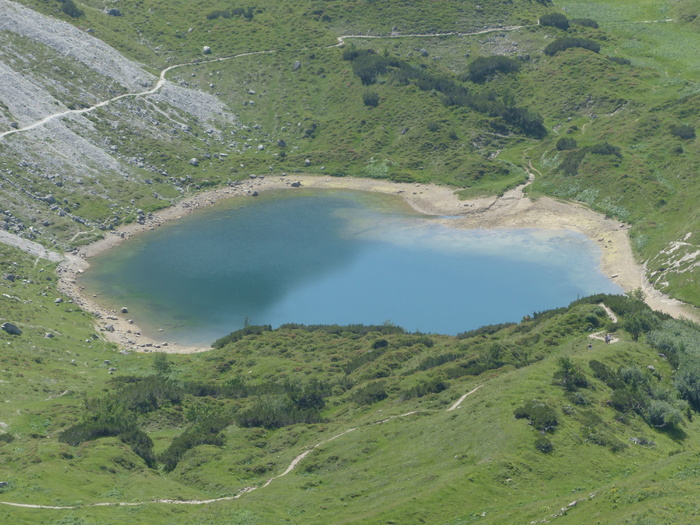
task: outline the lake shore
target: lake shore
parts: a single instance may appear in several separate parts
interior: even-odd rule
[[[675,317],[685,317],[698,321],[700,317],[695,308],[665,296],[651,287],[645,278],[642,266],[634,260],[628,233],[628,226],[579,205],[544,197],[533,200],[524,195],[523,186],[508,191],[501,197],[485,197],[461,201],[455,194],[456,189],[432,184],[400,183],[383,180],[305,175],[296,174],[292,176],[274,176],[258,177],[229,186],[189,197],[170,207],[149,215],[143,223],[133,223],[107,233],[104,239],[80,248],[76,253],[67,255],[65,261],[59,265],[59,289],[76,303],[99,318],[98,325],[104,337],[131,351],[182,353],[206,351],[208,347],[184,346],[168,340],[166,333],[160,341],[142,334],[137,319],[132,319],[127,312],[106,309],[96,303],[96,297],[87,295],[77,281],[78,276],[89,267],[89,259],[124,242],[133,236],[179,219],[196,210],[213,204],[223,199],[240,196],[252,198],[261,192],[286,188],[293,192],[296,187],[327,189],[344,189],[375,192],[400,196],[416,211],[429,215],[447,217],[441,220],[450,226],[465,229],[520,229],[524,228],[577,231],[589,237],[601,250],[601,271],[627,292],[640,288],[645,292],[647,302],[653,309],[665,312]]]

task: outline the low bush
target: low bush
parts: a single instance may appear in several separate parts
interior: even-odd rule
[[[471,61],[468,66],[468,79],[476,83],[482,83],[488,80],[498,73],[517,73],[521,67],[520,62],[502,55],[494,55],[496,56],[479,57]]]
[[[424,371],[458,359],[462,357],[461,354],[451,353],[447,353],[434,356],[430,356],[421,361],[416,368],[416,370]]]
[[[599,24],[595,20],[588,18],[575,18],[569,20],[571,25],[575,25],[587,27],[595,29],[599,29]]]
[[[565,31],[569,29],[569,22],[568,18],[564,15],[559,13],[549,13],[551,14],[546,14],[540,17],[539,21],[540,25],[545,26],[555,27]]]
[[[251,325],[235,331],[225,336],[214,341],[211,346],[215,349],[219,349],[233,342],[239,341],[248,335],[259,335],[264,332],[272,330],[271,325]]]
[[[224,10],[214,10],[207,14],[206,18],[210,20],[216,19],[220,17],[223,18],[231,18],[232,15],[230,11]]]
[[[76,6],[73,0],[60,0],[61,4],[61,11],[72,18],[79,18],[83,16],[84,12]]]
[[[684,140],[688,140],[696,138],[695,128],[689,125],[676,125],[671,127],[671,134]]]
[[[628,59],[622,57],[618,57],[608,56],[607,58],[611,61],[617,64],[624,65],[631,65],[631,61]]]
[[[543,402],[538,400],[533,400],[528,402],[524,405],[515,409],[514,414],[517,419],[527,418],[532,426],[536,429],[542,432],[553,432],[558,424],[557,414],[555,410],[547,405]]]
[[[568,137],[563,137],[557,141],[556,145],[556,149],[560,151],[572,150],[577,148],[577,142],[575,139]]]
[[[602,142],[594,145],[590,147],[590,152],[594,154],[603,155],[613,155],[621,159],[622,157],[621,151],[619,147],[610,144],[606,142]]]
[[[491,324],[493,325],[485,325],[476,329],[460,333],[456,335],[456,339],[465,339],[478,336],[484,336],[491,335],[502,330],[503,329],[509,327],[514,326],[518,323],[508,322],[510,323]]]
[[[370,383],[364,387],[357,390],[351,394],[350,399],[359,405],[368,405],[382,400],[389,396],[386,391],[386,383],[383,381],[375,381],[377,382]]]
[[[552,452],[554,448],[554,446],[550,439],[544,436],[539,436],[535,442],[535,447],[542,452],[546,454]]]
[[[380,98],[378,93],[374,92],[368,92],[363,93],[363,101],[366,106],[370,107],[374,107],[378,106]]]
[[[592,40],[580,37],[564,37],[556,40],[547,45],[544,50],[544,53],[550,56],[554,56],[558,52],[571,48],[582,48],[598,53],[600,50],[600,44]]]
[[[405,400],[418,397],[422,397],[431,393],[438,393],[448,388],[448,384],[439,379],[434,379],[427,381],[423,381],[412,387],[403,391],[400,397]]]

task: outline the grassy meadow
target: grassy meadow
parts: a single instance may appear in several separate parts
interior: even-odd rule
[[[21,336],[0,330],[0,521],[19,524],[206,523],[545,523],[693,523],[697,520],[699,372],[699,327],[649,311],[637,296],[586,298],[556,310],[532,313],[519,323],[485,327],[455,337],[407,332],[398,326],[249,327],[217,342],[209,352],[187,355],[130,353],[106,341],[90,316],[56,290],[56,266],[0,244],[0,322],[18,326]],[[275,2],[263,0],[253,6],[214,1],[120,0],[118,17],[105,14],[103,2],[74,2],[82,16],[68,16],[64,1],[22,0],[22,4],[88,31],[156,75],[166,67],[182,63],[166,75],[172,83],[213,95],[230,110],[230,118],[206,123],[166,103],[146,97],[128,98],[85,115],[90,125],[76,130],[89,143],[111,150],[123,173],[58,163],[62,184],[40,168],[41,151],[17,133],[22,149],[0,143],[2,208],[25,225],[16,231],[57,250],[68,250],[194,193],[257,175],[301,172],[437,183],[460,188],[462,198],[499,194],[524,181],[530,165],[539,174],[527,192],[579,202],[629,225],[634,251],[657,289],[698,306],[698,148],[695,133],[700,107],[697,76],[698,2],[606,1],[346,1]],[[122,93],[116,84],[27,38],[2,31],[3,58],[29,49],[20,61],[66,108],[78,107]],[[565,14],[569,28],[537,23],[546,14]],[[603,300],[621,319],[614,325],[599,304]],[[610,345],[589,335],[612,333],[620,340]],[[60,208],[34,197],[53,194]],[[6,502],[66,508],[22,508]],[[12,118],[6,105],[0,105],[3,122]],[[447,410],[467,392],[459,408]]]

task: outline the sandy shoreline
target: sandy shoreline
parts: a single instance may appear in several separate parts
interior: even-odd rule
[[[133,351],[159,351],[173,353],[188,353],[208,350],[208,347],[185,346],[167,340],[167,335],[160,341],[142,335],[138,322],[119,310],[107,310],[96,304],[94,297],[85,295],[76,280],[77,276],[89,267],[89,258],[120,244],[138,233],[154,229],[167,222],[176,220],[196,210],[213,204],[222,199],[247,195],[254,199],[254,193],[289,187],[292,192],[296,183],[306,188],[349,189],[399,195],[417,211],[429,215],[450,216],[449,226],[465,229],[510,229],[531,228],[553,230],[567,229],[583,233],[601,248],[601,270],[627,292],[642,287],[646,295],[646,301],[653,309],[663,311],[675,317],[685,317],[698,321],[700,317],[696,309],[665,296],[651,287],[646,280],[641,266],[634,260],[628,234],[628,226],[576,204],[560,202],[544,196],[534,201],[524,196],[522,187],[511,190],[501,197],[489,197],[463,201],[458,199],[453,188],[431,184],[396,183],[384,180],[314,176],[296,174],[292,176],[274,176],[260,177],[190,197],[169,208],[157,212],[147,218],[143,224],[133,223],[107,233],[104,239],[80,248],[76,254],[67,255],[66,259],[59,267],[59,289],[77,304],[96,315],[98,328],[107,339]]]

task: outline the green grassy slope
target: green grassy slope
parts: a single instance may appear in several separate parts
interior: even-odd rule
[[[30,392],[13,400],[13,413],[1,416],[14,441],[0,444],[3,459],[0,477],[9,484],[1,488],[0,501],[75,507],[66,509],[22,509],[0,506],[0,515],[15,523],[72,519],[79,523],[166,523],[173,519],[183,523],[234,522],[249,523],[414,522],[456,523],[482,517],[497,524],[545,519],[576,499],[577,507],[566,510],[569,518],[595,513],[603,519],[625,519],[654,510],[641,502],[648,498],[664,498],[673,503],[664,515],[683,517],[682,491],[698,474],[684,465],[697,447],[697,421],[682,413],[677,422],[657,429],[643,412],[614,410],[616,395],[588,363],[593,359],[645,383],[657,398],[671,386],[672,366],[647,344],[632,341],[626,331],[616,330],[622,340],[612,345],[585,337],[591,330],[613,329],[596,300],[537,315],[519,324],[476,331],[455,337],[406,333],[393,327],[287,327],[250,335],[204,354],[168,357],[170,367],[161,368],[158,389],[141,398],[142,380],[156,370],[151,356],[108,354],[116,372],[108,377],[103,362],[87,363],[103,372],[84,384],[63,373],[61,363],[52,359],[39,371],[67,393],[46,400],[44,392]],[[106,413],[96,400],[102,398],[134,408],[137,426],[149,436],[158,459],[182,433],[203,432],[217,418],[226,419],[216,445],[205,444],[186,450],[172,470],[160,459],[152,469],[118,437],[91,438],[77,445],[61,442],[64,429]],[[554,430],[541,434],[513,412],[534,399],[552,408],[558,423]],[[567,389],[559,372],[565,356],[586,379]],[[296,409],[321,416],[319,422],[277,426]],[[157,503],[161,499],[200,500],[239,497],[195,506]],[[162,397],[170,384],[184,389],[179,399]],[[307,451],[292,471],[266,485],[266,480],[284,473],[296,457]],[[536,448],[538,438],[549,440],[554,450],[544,453]],[[134,507],[91,507],[91,503],[134,503]],[[39,373],[28,363],[21,367],[27,379]],[[620,314],[639,303],[617,301]],[[20,360],[31,350],[13,342]],[[273,414],[262,426],[249,418]],[[447,409],[463,395],[471,392],[456,410]],[[7,363],[8,373],[19,369],[19,364]],[[107,377],[131,383],[104,382]]]
[[[17,277],[0,280],[0,322],[14,322],[23,332],[17,337],[0,330],[0,482],[0,501],[76,508],[40,509],[0,506],[0,521],[11,523],[411,523],[522,522],[689,523],[696,521],[698,423],[675,380],[689,365],[682,356],[697,348],[697,340],[670,326],[663,337],[685,342],[681,352],[658,346],[661,336],[633,338],[629,332],[610,324],[601,308],[586,301],[506,327],[481,330],[459,338],[408,333],[385,326],[370,330],[288,327],[246,336],[206,354],[168,357],[173,370],[156,369],[151,355],[122,353],[95,333],[92,318],[57,293],[55,267],[0,244],[0,273]],[[62,187],[2,144],[2,206],[28,225],[42,223],[50,204],[28,196],[52,194],[86,224],[56,214],[36,240],[66,248],[102,236],[100,227],[128,222],[185,195],[255,173],[294,171],[438,182],[468,188],[466,195],[497,193],[523,180],[527,161],[542,174],[528,191],[575,200],[632,225],[632,242],[658,288],[699,306],[697,253],[698,138],[679,136],[673,129],[698,123],[697,2],[638,2],[633,12],[625,2],[410,2],[260,2],[247,17],[233,14],[234,4],[121,0],[119,17],[103,14],[103,3],[77,2],[85,17],[73,19],[61,14],[59,2],[27,1],[23,4],[78,25],[156,72],[169,65],[256,51],[276,52],[174,69],[168,79],[213,94],[236,114],[236,123],[222,123],[210,134],[203,122],[148,99],[129,100],[91,114],[87,140],[114,147],[133,179],[110,174],[79,182],[67,176]],[[108,81],[74,65],[48,71],[46,61],[66,66],[54,51],[3,32],[3,50],[33,47],[24,65],[43,78],[66,107],[80,103],[78,77],[99,88],[91,96],[109,96]],[[416,80],[400,81],[396,64],[365,86],[343,52],[371,48],[381,57],[407,63],[430,78],[445,81],[428,90]],[[464,76],[476,56],[507,55],[520,63],[520,71],[475,84]],[[558,421],[554,432],[540,432],[513,413],[535,398],[553,409]],[[499,105],[523,107],[542,116],[547,135],[537,138],[505,120]],[[633,409],[590,366],[594,359],[622,375],[637,404]],[[535,25],[547,11],[598,20],[598,29],[573,24],[568,31]],[[600,53],[576,48],[545,56],[545,45],[563,36],[587,37],[601,44]],[[464,88],[491,110],[443,104],[445,83]],[[110,426],[106,436],[71,444],[61,437],[66,430],[91,423]],[[569,357],[588,385],[568,390],[561,385],[561,357]],[[198,442],[169,467],[166,460],[183,433]],[[152,442],[153,469],[132,445],[134,438]],[[586,336],[595,330],[615,331],[622,341],[609,345]],[[237,497],[198,506],[155,502],[163,498],[186,501]],[[622,299],[621,322],[632,330],[634,313]],[[289,474],[264,484],[310,450]],[[333,47],[340,35],[380,36],[348,39],[345,48]],[[575,149],[558,150],[560,138],[576,139]],[[232,17],[206,18],[215,10],[231,10]],[[303,422],[278,427],[280,420],[292,416]],[[446,410],[463,395],[473,391],[455,411]],[[365,105],[364,95],[377,94],[377,106]],[[651,407],[674,420],[660,424]],[[445,31],[460,35],[416,37]],[[186,161],[200,158],[197,170]]]

